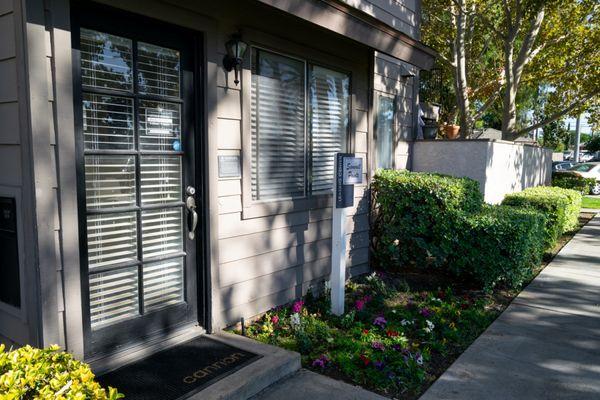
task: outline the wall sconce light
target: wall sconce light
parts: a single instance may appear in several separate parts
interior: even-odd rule
[[[248,46],[246,42],[242,42],[240,34],[234,34],[231,38],[225,45],[227,53],[223,60],[223,65],[226,71],[231,72],[229,71],[235,70],[235,77],[234,82],[236,86],[239,84],[238,74],[241,66],[243,62],[243,58]]]
[[[400,67],[400,74],[402,78],[410,78],[415,76],[416,75],[404,66],[402,64]]]

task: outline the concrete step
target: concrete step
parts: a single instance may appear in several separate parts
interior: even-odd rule
[[[282,399],[289,400],[379,400],[386,400],[387,398],[366,390],[358,386],[351,385],[304,369],[301,369],[293,375],[266,389],[250,400],[278,400]]]
[[[245,400],[255,395],[280,380],[298,371],[302,365],[299,353],[290,351],[277,347],[264,344],[238,335],[222,332],[210,335],[211,338],[227,344],[263,356],[259,360],[255,361],[233,373],[223,378],[190,397],[189,400]]]

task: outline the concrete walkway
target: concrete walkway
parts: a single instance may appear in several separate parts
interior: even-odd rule
[[[386,400],[386,398],[352,385],[309,371],[305,369],[302,369],[293,375],[277,383],[251,398],[251,400],[354,400]]]
[[[600,216],[596,215],[562,250],[534,281],[520,294],[500,317],[458,359],[431,387],[419,400],[450,399],[499,399],[600,399]]]

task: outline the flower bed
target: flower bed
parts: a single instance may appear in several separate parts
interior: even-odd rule
[[[435,379],[439,373],[483,331],[499,313],[493,298],[480,292],[453,293],[451,289],[441,290],[410,291],[404,281],[372,275],[360,282],[347,284],[346,314],[339,317],[330,314],[327,294],[316,299],[309,294],[304,301],[297,301],[290,306],[271,310],[246,330],[248,336],[260,341],[300,352],[304,366],[322,373],[354,383],[389,396],[415,397]]]

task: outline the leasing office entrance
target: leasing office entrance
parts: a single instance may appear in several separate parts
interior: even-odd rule
[[[195,155],[200,146],[196,142],[200,117],[197,93],[199,74],[196,68],[197,42],[194,34],[174,27],[104,8],[95,7],[74,13],[73,36],[74,94],[77,148],[78,190],[82,291],[85,346],[87,356],[114,351],[120,347],[165,334],[182,327],[198,323],[198,267],[202,228],[200,205],[202,189],[198,183]]]

